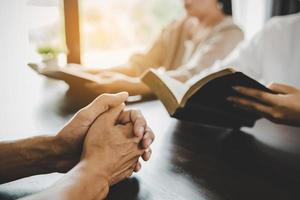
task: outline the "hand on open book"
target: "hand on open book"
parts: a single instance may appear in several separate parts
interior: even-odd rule
[[[286,85],[274,83],[269,86],[270,89],[279,94],[272,94],[265,92],[249,88],[236,86],[238,87],[233,87],[237,92],[243,95],[256,99],[257,101],[247,99],[238,97],[229,97],[228,100],[232,102],[236,106],[240,108],[245,109],[252,112],[255,112],[262,116],[267,118],[273,122],[283,124],[295,126],[300,126],[300,90],[296,88]]]
[[[146,95],[151,94],[151,92],[149,88],[140,81],[140,79],[141,78],[128,76],[117,72],[110,72],[106,71],[108,72],[103,72],[99,73],[96,75],[99,79],[100,80],[95,83],[88,83],[84,85],[85,89],[95,94],[110,93],[117,93],[122,91],[126,91],[131,95]]]

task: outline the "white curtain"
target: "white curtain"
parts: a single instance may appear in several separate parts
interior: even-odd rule
[[[251,38],[254,34],[262,28],[271,15],[271,10],[272,0],[233,0],[233,11],[234,15],[233,16],[235,20],[241,27],[244,31],[246,35],[246,39],[247,39]]]

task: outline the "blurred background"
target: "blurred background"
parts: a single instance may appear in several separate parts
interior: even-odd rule
[[[120,64],[126,62],[131,53],[145,50],[159,34],[162,28],[174,20],[185,14],[184,8],[182,0],[149,0],[145,1],[141,0],[78,0],[80,32],[81,58],[81,63],[86,66],[103,68]],[[25,7],[27,27],[28,27],[29,41],[33,53],[42,48],[53,48],[60,52],[66,52],[64,18],[64,1],[60,0],[27,0]],[[271,17],[271,0],[233,0],[234,19],[242,27],[246,34],[246,38],[250,38],[254,34],[263,27],[264,23]],[[38,58],[30,58],[35,61]]]
[[[78,29],[81,49],[81,63],[86,66],[103,68],[127,62],[129,55],[133,52],[146,50],[164,26],[179,17],[185,15],[182,0],[61,0],[0,0],[0,24],[1,28],[0,37],[0,52],[1,68],[0,75],[1,109],[0,116],[2,135],[5,139],[19,137],[20,129],[25,130],[24,136],[29,133],[40,134],[46,132],[56,132],[68,119],[64,116],[58,115],[59,111],[55,101],[49,97],[63,97],[68,87],[64,84],[59,84],[51,88],[51,82],[38,75],[28,68],[27,63],[42,60],[42,55],[51,52],[56,55],[65,63],[67,50],[66,44],[65,12],[66,10],[71,21],[74,13],[73,1],[78,3]],[[234,18],[246,33],[246,39],[250,38],[262,28],[271,15],[271,5],[275,0],[233,0]],[[15,126],[15,120],[19,118],[18,126]]]

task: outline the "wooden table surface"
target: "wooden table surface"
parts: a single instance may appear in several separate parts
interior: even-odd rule
[[[237,200],[246,199],[252,200],[257,199],[299,199],[299,165],[273,160],[262,153],[267,147],[255,140],[252,136],[242,132],[213,128],[176,120],[169,117],[162,104],[158,100],[132,104],[128,108],[138,108],[142,111],[156,135],[156,139],[153,145],[153,155],[151,160],[142,166],[142,171],[131,178],[111,188],[108,199],[141,199],[145,200],[160,199],[187,199],[191,200],[202,199],[233,199]],[[42,134],[55,134],[70,118],[76,109],[69,102],[65,95],[67,87],[63,82],[47,80],[39,76],[25,66],[20,66],[7,74],[18,71],[20,77],[11,84],[5,84],[9,79],[1,79],[1,88],[2,92],[0,108],[1,113],[0,140],[22,138]],[[12,199],[39,191],[54,183],[62,174],[53,173],[53,174],[30,177],[6,184],[0,185],[0,199]],[[267,149],[276,153],[275,149]]]

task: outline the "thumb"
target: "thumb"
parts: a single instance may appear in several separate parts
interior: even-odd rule
[[[107,112],[104,113],[101,117],[105,118],[105,122],[111,124],[111,125],[115,125],[118,121],[120,115],[124,109],[125,108],[125,104],[123,103],[118,106],[110,108]]]
[[[295,88],[288,85],[276,83],[273,83],[269,85],[269,89],[270,89],[275,92],[277,92],[283,94],[291,93],[295,91],[296,90]]]
[[[85,121],[86,126],[90,126],[98,116],[102,114],[111,108],[119,106],[124,103],[127,99],[128,97],[128,93],[126,92],[120,92],[122,93],[112,94],[105,94],[101,95],[94,100],[94,101],[87,106],[82,109],[78,112],[77,116],[82,116],[82,118],[86,120]]]
[[[100,114],[106,111],[111,107],[115,107],[118,106],[126,101],[128,97],[128,93],[126,92],[119,92],[121,93],[113,94],[105,94],[101,95],[94,100],[88,107],[93,110],[99,110],[97,111],[101,113]]]

